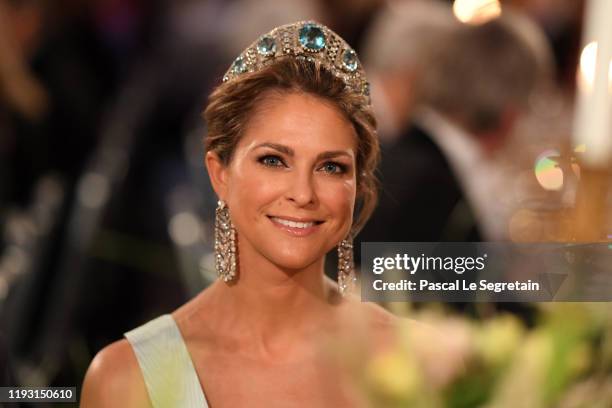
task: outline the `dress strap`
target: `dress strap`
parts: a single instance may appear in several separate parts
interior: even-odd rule
[[[209,408],[192,361],[184,341],[173,317],[169,314],[165,314],[143,325],[124,334],[135,352],[148,392],[153,408],[177,407],[186,408]]]

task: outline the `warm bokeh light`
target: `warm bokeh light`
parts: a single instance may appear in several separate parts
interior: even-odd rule
[[[563,171],[559,166],[558,161],[560,157],[559,151],[552,149],[544,152],[538,156],[535,162],[535,169],[534,169],[536,178],[541,187],[545,189],[554,191],[562,189],[564,178]]]
[[[577,153],[582,153],[586,152],[586,145],[584,144],[580,144],[574,148],[574,152]]]
[[[110,183],[108,178],[100,173],[91,172],[84,175],[80,180],[77,192],[80,203],[87,208],[95,209],[100,207],[108,200],[110,193]]]
[[[169,233],[174,242],[179,245],[186,246],[196,243],[201,237],[201,231],[199,219],[194,214],[187,212],[182,212],[174,215],[171,219],[169,225]]]
[[[583,91],[590,91],[593,87],[595,79],[595,73],[597,58],[598,44],[596,41],[592,41],[583,48],[580,58],[580,68],[578,74],[578,81],[579,85]],[[608,81],[609,87],[612,91],[612,61],[610,61],[608,73]]]
[[[459,21],[469,24],[481,24],[500,16],[502,11],[499,0],[455,0],[453,7],[453,13]]]

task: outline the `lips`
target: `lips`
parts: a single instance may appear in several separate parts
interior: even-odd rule
[[[311,234],[315,232],[323,221],[311,219],[299,219],[286,217],[268,216],[268,217],[276,227],[294,236],[306,236]]]

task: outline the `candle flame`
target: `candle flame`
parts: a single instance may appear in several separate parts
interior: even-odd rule
[[[578,84],[581,90],[585,92],[590,92],[593,88],[595,80],[595,72],[597,60],[598,44],[596,41],[592,41],[585,46],[581,52],[578,76]],[[612,59],[609,64],[608,79],[609,88],[612,92]]]

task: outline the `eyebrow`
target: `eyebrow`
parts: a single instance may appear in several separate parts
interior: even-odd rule
[[[273,149],[292,157],[295,155],[294,150],[284,145],[266,142],[256,146],[251,150],[254,150],[265,147]],[[317,160],[335,158],[333,157],[344,156],[352,159],[352,156],[346,152],[341,150],[335,151],[329,151],[323,152],[317,155]]]

